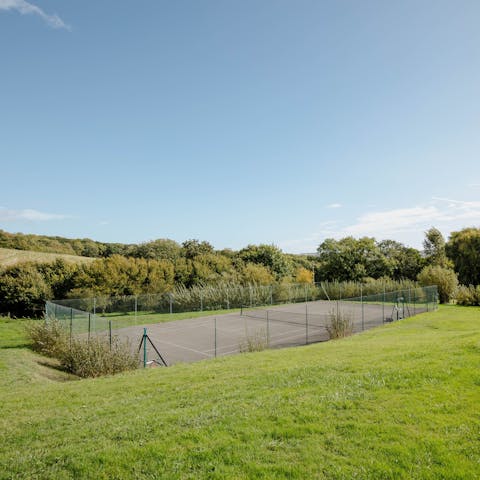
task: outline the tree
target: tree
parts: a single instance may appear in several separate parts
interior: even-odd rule
[[[176,241],[168,239],[158,239],[153,241],[140,244],[133,247],[130,253],[131,256],[139,258],[169,260],[174,262],[183,255],[182,248]]]
[[[448,303],[452,297],[458,285],[458,279],[456,273],[450,268],[443,267],[439,265],[428,265],[420,273],[418,277],[419,283],[423,286],[428,286],[435,285],[438,287],[439,299],[440,303]]]
[[[52,292],[42,275],[37,269],[35,264],[29,263],[24,263],[6,269],[0,276],[0,311],[3,313],[9,313],[18,317],[32,317],[41,315],[46,300],[52,298]]]
[[[261,245],[249,245],[245,248],[239,251],[239,258],[243,260],[244,262],[249,263],[261,264],[270,269],[270,270],[275,276],[278,279],[291,275],[292,270],[292,266],[287,256],[283,253],[281,249],[273,245],[259,244]]]
[[[383,255],[374,238],[365,237],[358,239],[351,237],[347,237],[340,240],[331,239],[327,239],[318,247],[319,259],[321,266],[317,276],[323,280],[356,281],[361,280],[366,277],[378,278],[391,275],[393,268],[393,263]]]
[[[460,282],[465,285],[480,285],[480,228],[466,228],[459,231],[451,233],[449,240],[446,246],[446,251],[449,257],[453,262],[455,270],[458,274]]]
[[[214,249],[212,245],[205,241],[200,242],[199,240],[195,239],[190,239],[192,240],[187,240],[182,243],[183,250],[185,255],[187,259],[193,259],[197,256],[212,253],[214,253]]]
[[[382,240],[378,245],[381,252],[391,263],[392,267],[392,271],[391,275],[395,280],[406,279],[416,280],[417,276],[425,265],[425,260],[423,259],[421,254],[417,249],[405,246],[401,243],[393,240]]]
[[[447,268],[452,266],[451,262],[447,258],[444,238],[440,231],[434,227],[431,227],[425,234],[425,239],[423,243],[424,249],[424,254],[428,264],[432,265],[436,265]]]
[[[259,285],[271,285],[275,279],[268,267],[260,264],[247,263],[243,268],[242,271],[243,282],[248,285],[248,284]]]

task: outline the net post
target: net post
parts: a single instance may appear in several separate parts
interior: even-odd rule
[[[144,328],[143,339],[143,364],[144,368],[146,368],[147,362],[147,328]]]
[[[110,351],[112,348],[112,321],[110,318],[109,323],[109,339]]]

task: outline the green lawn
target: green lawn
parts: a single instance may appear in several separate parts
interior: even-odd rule
[[[479,479],[480,467],[480,307],[442,307],[437,311],[391,324],[342,340],[296,348],[238,355],[193,364],[136,371],[109,378],[74,381],[25,348],[20,326],[12,322],[0,322],[0,479],[125,479],[232,479],[257,478],[306,479]]]

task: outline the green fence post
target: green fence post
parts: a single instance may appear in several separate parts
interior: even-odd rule
[[[217,319],[215,316],[214,321],[214,345],[215,359],[217,356]]]
[[[110,351],[112,348],[112,320],[109,320],[109,337]]]
[[[137,319],[138,303],[137,295],[135,295],[134,300],[134,318],[135,324],[137,323]]]
[[[271,347],[270,346],[270,336],[269,319],[269,312],[270,311],[266,310],[266,319],[267,333],[267,348]]]
[[[144,328],[143,341],[143,360],[144,368],[146,368],[147,362],[147,330],[148,329]]]
[[[88,317],[88,341],[90,341],[91,325],[91,315],[89,312]]]
[[[73,327],[73,308],[71,308],[70,311],[70,346],[72,341]]]
[[[306,343],[308,346],[308,333],[309,335],[308,326],[308,305],[306,302],[305,306],[306,322]]]
[[[271,285],[270,288],[270,304],[273,305],[273,285]]]
[[[170,292],[169,297],[169,306],[170,314],[174,313],[173,312],[173,296]]]
[[[360,293],[361,305],[362,323],[362,332],[364,329],[364,311],[363,294],[363,287],[361,284],[360,289]]]
[[[415,295],[416,289],[414,289],[413,294],[413,310],[415,316],[416,314],[416,297]]]
[[[385,323],[385,294],[386,296],[385,288],[385,284],[383,287],[383,292],[382,309],[382,323]]]

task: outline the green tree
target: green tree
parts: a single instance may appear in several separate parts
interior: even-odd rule
[[[374,238],[365,237],[358,239],[351,237],[347,237],[340,240],[330,239],[326,239],[317,249],[319,255],[320,267],[320,271],[315,274],[317,278],[324,280],[355,281],[361,280],[366,277],[379,278],[383,276],[391,276],[393,269],[393,265],[391,261],[383,255]]]
[[[419,283],[423,286],[428,286],[435,285],[438,287],[439,299],[440,303],[448,303],[453,296],[458,285],[458,279],[456,273],[450,268],[443,267],[439,265],[429,265],[422,270],[418,276]]]
[[[436,265],[448,268],[452,266],[452,264],[447,257],[446,252],[446,246],[444,238],[440,231],[434,227],[431,227],[425,234],[425,238],[423,243],[424,249],[424,253],[427,263],[431,265]]]
[[[0,311],[3,313],[9,313],[14,316],[21,317],[26,317],[41,316],[43,312],[45,301],[52,297],[52,292],[42,275],[37,269],[36,265],[31,263],[24,263],[6,269],[0,276]]]
[[[259,244],[261,245],[249,245],[245,248],[239,251],[238,257],[246,263],[252,263],[264,265],[266,267],[273,273],[278,280],[284,277],[292,275],[292,265],[287,255],[284,254],[281,249],[273,245]]]
[[[391,277],[396,280],[407,279],[415,280],[422,269],[425,265],[425,260],[417,249],[405,246],[401,243],[393,240],[384,240],[378,243],[378,245],[381,252],[392,265]]]
[[[200,242],[199,240],[195,239],[190,239],[192,240],[187,240],[182,243],[183,250],[186,258],[189,259],[193,259],[198,256],[208,254],[215,252],[213,246],[209,243],[205,241]]]
[[[465,285],[480,285],[480,228],[466,228],[459,231],[451,233],[449,240],[446,246],[446,251],[449,258],[453,261],[454,267],[459,277],[460,282]]]

